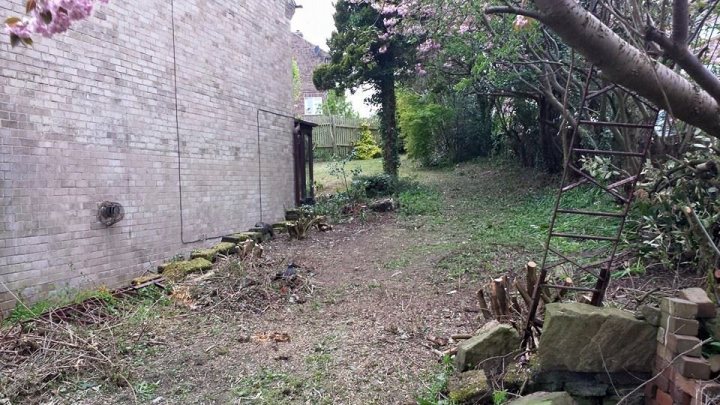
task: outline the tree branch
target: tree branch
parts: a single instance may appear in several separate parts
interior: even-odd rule
[[[674,116],[705,131],[712,136],[720,138],[720,102],[705,89],[701,88],[665,66],[649,58],[643,49],[631,45],[584,8],[575,0],[533,0],[534,5],[542,15],[542,22],[552,30],[568,45],[580,53],[601,71],[601,76],[635,92],[661,108],[671,111]]]
[[[698,57],[693,54],[689,49],[686,43],[686,39],[682,39],[682,35],[687,35],[687,26],[684,32],[676,32],[675,26],[673,29],[673,36],[680,35],[680,41],[671,39],[661,32],[653,27],[647,29],[646,37],[647,39],[658,44],[663,50],[668,57],[674,61],[687,72],[689,76],[695,80],[700,87],[706,91],[720,104],[720,80],[710,71],[705,67]],[[676,2],[683,2],[683,0],[676,0]]]
[[[688,37],[689,27],[689,15],[688,0],[674,0],[673,5],[673,28],[672,35],[673,41],[677,44],[683,44],[686,46]]]
[[[491,15],[494,14],[512,14],[521,15],[532,18],[537,20],[542,21],[542,15],[535,11],[519,8],[511,6],[489,6],[485,8],[485,14]]]

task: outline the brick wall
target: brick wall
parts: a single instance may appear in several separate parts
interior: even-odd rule
[[[26,299],[104,285],[115,288],[172,255],[213,242],[213,238],[250,227],[262,217],[266,221],[278,220],[293,201],[292,120],[259,109],[288,114],[292,112],[288,1],[284,0],[242,0],[230,2],[203,0],[127,0],[99,7],[94,17],[55,39],[40,39],[32,49],[10,49],[4,37],[0,46],[0,279],[15,293]],[[125,208],[125,220],[107,229],[97,221],[97,203],[106,200],[121,202]],[[21,14],[24,0],[0,0],[0,17]],[[12,295],[0,285],[0,309],[6,311],[15,305]]]
[[[309,42],[298,33],[291,33],[290,36],[293,57],[297,62],[299,68],[301,85],[299,99],[295,101],[293,109],[296,115],[304,115],[304,97],[322,97],[324,102],[327,96],[327,92],[318,90],[313,83],[313,72],[318,65],[329,62],[329,54],[318,46]]]

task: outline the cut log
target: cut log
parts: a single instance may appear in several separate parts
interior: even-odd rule
[[[557,294],[557,299],[556,297],[555,302],[559,302],[563,300],[563,299],[567,294],[568,290],[564,289],[560,289]],[[566,277],[561,285],[564,286],[570,287],[574,286],[574,283],[571,277]]]
[[[525,270],[526,268],[526,290],[529,294],[533,294],[537,280],[537,264],[533,261],[531,261],[526,264]]]
[[[498,299],[497,294],[495,290],[496,289],[494,281],[488,283],[488,288],[490,292],[490,304],[493,315],[496,319],[500,319],[502,317],[502,313],[500,309],[500,305]]]
[[[520,305],[516,296],[512,296],[511,299],[512,307],[515,312],[519,315],[522,315],[523,313],[522,307]]]
[[[480,310],[483,315],[484,319],[488,321],[493,320],[493,316],[491,312],[488,307],[486,298],[482,289],[482,288],[477,291],[478,304],[480,308]]]
[[[510,313],[509,306],[509,302],[506,289],[505,287],[506,283],[506,278],[504,277],[493,280],[492,285],[493,286],[492,291],[493,296],[497,299],[500,315],[507,317]]]
[[[528,292],[524,289],[518,281],[517,278],[514,282],[514,286],[520,294],[524,301],[527,307],[531,307],[532,299]]]

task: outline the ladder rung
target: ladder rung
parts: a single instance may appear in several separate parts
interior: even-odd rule
[[[632,177],[621,181],[612,185],[606,187],[598,181],[588,174],[577,168],[573,164],[568,164],[568,167],[584,178],[591,183],[607,192],[624,203],[628,203],[629,199],[621,195],[612,189],[619,184],[623,184],[629,181]]]
[[[655,128],[655,125],[646,124],[628,123],[609,122],[603,121],[592,121],[582,120],[577,123],[581,125],[599,126],[614,127],[639,128],[651,129]]]
[[[550,235],[554,237],[570,238],[588,240],[596,240],[611,241],[616,242],[620,240],[615,237],[598,236],[592,235],[571,234],[563,233],[551,233]]]
[[[637,176],[633,176],[629,177],[612,184],[608,185],[607,188],[612,189],[619,187],[628,183],[630,183],[636,180]]]
[[[643,153],[635,152],[615,151],[603,150],[589,149],[585,149],[573,148],[573,151],[579,153],[601,155],[623,156],[634,157],[643,157],[644,155]]]
[[[597,292],[597,290],[592,288],[581,287],[569,286],[558,285],[546,284],[541,284],[541,287],[569,290],[581,291],[592,292]]]
[[[622,213],[607,212],[595,211],[582,210],[566,209],[558,209],[557,211],[558,213],[583,215],[594,216],[607,217],[622,218],[626,216]]]
[[[557,263],[553,263],[551,267],[546,266],[544,270],[546,271],[552,268],[566,263],[570,263],[580,270],[586,273],[595,277],[599,277],[594,272],[589,269],[590,265],[584,265],[580,264],[577,260],[574,260],[568,257],[556,250],[549,246],[548,245],[548,250],[561,257],[565,261],[563,262],[561,261]]]
[[[573,189],[588,182],[588,180],[584,178],[583,178],[578,181],[562,188],[562,192],[564,193]]]

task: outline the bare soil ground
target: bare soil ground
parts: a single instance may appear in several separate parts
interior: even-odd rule
[[[329,233],[312,232],[307,240],[291,241],[284,235],[267,244],[263,264],[236,263],[231,259],[219,263],[216,272],[198,281],[175,301],[139,302],[125,310],[124,322],[111,326],[85,327],[82,342],[96,341],[111,370],[85,367],[97,356],[91,351],[59,375],[40,377],[33,389],[4,393],[14,403],[59,403],[102,404],[149,403],[188,404],[224,403],[389,404],[415,403],[418,396],[431,391],[443,369],[433,348],[446,349],[430,340],[441,341],[455,334],[473,332],[479,325],[475,292],[480,281],[521,266],[538,255],[548,215],[546,202],[551,178],[514,168],[486,163],[460,165],[451,170],[422,172],[418,176],[441,206],[422,215],[384,214],[337,226]],[[289,261],[298,265],[302,284],[295,290],[276,283],[257,289],[254,301],[233,293],[249,286],[235,276],[270,280],[285,270]],[[0,404],[4,382],[12,381],[10,374],[22,369],[0,368]],[[635,281],[623,282],[635,289],[641,289]],[[420,195],[418,205],[427,204]]]

